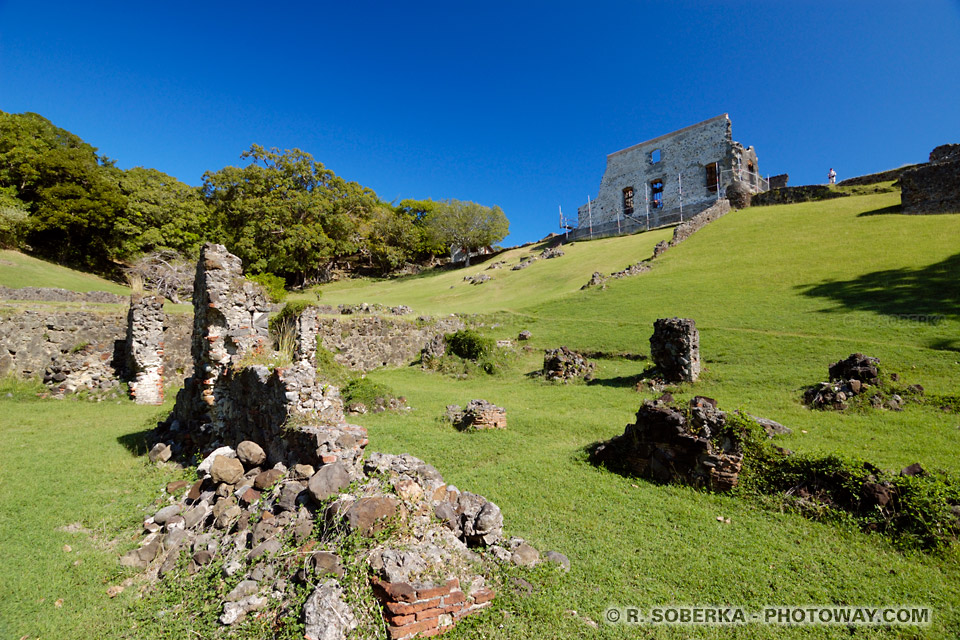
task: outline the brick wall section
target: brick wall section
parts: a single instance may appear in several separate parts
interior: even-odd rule
[[[452,629],[458,621],[489,606],[495,596],[495,592],[488,588],[481,588],[468,595],[463,592],[458,579],[452,579],[439,586],[412,585],[407,583],[390,583],[372,577],[372,584],[375,595],[382,605],[387,628],[387,637],[391,640],[403,640],[436,636]]]
[[[158,405],[163,403],[164,391],[163,368],[164,342],[164,297],[156,295],[131,295],[127,321],[127,354],[129,359],[130,393],[137,404],[147,404]]]

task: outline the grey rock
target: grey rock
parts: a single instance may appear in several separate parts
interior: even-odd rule
[[[252,611],[258,610],[266,607],[269,601],[266,597],[260,597],[252,595],[237,602],[228,602],[224,603],[224,611],[218,620],[225,625],[231,625],[239,621]]]
[[[569,571],[570,567],[570,560],[564,554],[554,551],[548,551],[542,556],[545,561],[553,563],[557,565],[565,572]]]
[[[257,443],[247,440],[242,442],[237,446],[236,453],[237,457],[243,464],[247,468],[257,467],[263,464],[266,460],[266,454],[262,448]]]
[[[349,528],[353,531],[360,531],[363,535],[368,535],[377,531],[382,521],[391,517],[396,514],[399,503],[396,499],[390,496],[362,497],[347,509],[344,517]]]
[[[343,592],[337,580],[329,579],[320,584],[308,598],[304,605],[305,635],[312,640],[345,640],[348,634],[357,627],[358,623],[356,618],[348,604],[343,599]]]
[[[120,565],[126,567],[141,569],[146,567],[156,558],[160,551],[161,547],[160,537],[156,534],[152,534],[153,537],[148,536],[140,548],[131,551],[120,558]]]
[[[332,496],[336,495],[350,484],[351,480],[349,472],[345,464],[341,462],[336,462],[322,467],[310,478],[307,489],[316,501],[321,502]]]
[[[210,472],[213,481],[216,482],[230,485],[234,485],[242,479],[244,475],[244,470],[243,465],[239,459],[222,456],[217,456],[211,465]]]
[[[154,522],[159,525],[164,525],[170,517],[180,514],[181,507],[178,503],[161,508],[154,516]]]
[[[287,482],[282,487],[280,496],[277,502],[278,508],[285,511],[292,511],[296,510],[298,497],[304,492],[304,486],[298,482]]]
[[[519,545],[513,552],[511,556],[511,561],[516,565],[524,567],[531,568],[539,562],[540,558],[540,554],[535,548],[524,542]]]
[[[264,556],[268,556],[276,554],[282,547],[281,542],[274,538],[263,541],[251,550],[247,557],[250,562]]]
[[[162,442],[154,445],[148,453],[148,457],[151,462],[167,462],[172,456],[172,451],[170,446]]]
[[[204,477],[210,475],[210,470],[215,459],[219,456],[232,457],[236,457],[236,453],[235,450],[227,446],[226,446],[215,449],[198,465],[197,470],[198,477]]]

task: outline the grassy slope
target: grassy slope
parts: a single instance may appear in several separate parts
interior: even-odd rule
[[[540,260],[523,270],[513,271],[512,267],[528,256],[538,255],[543,247],[537,245],[510,250],[466,268],[436,272],[398,279],[341,281],[323,287],[322,303],[337,304],[347,302],[377,302],[390,305],[405,304],[422,313],[488,313],[493,311],[521,309],[537,301],[550,300],[576,291],[587,282],[594,271],[612,272],[649,257],[656,243],[672,237],[672,229],[664,229],[641,235],[584,242],[563,246],[566,256],[549,260]],[[489,274],[493,279],[481,285],[472,285],[462,280],[466,275]],[[501,269],[487,270],[488,266],[500,260],[508,263]],[[292,297],[311,298],[310,293]]]
[[[8,250],[0,250],[0,285],[15,288],[30,286],[35,287],[56,287],[79,292],[92,291],[104,291],[121,295],[129,295],[129,288],[89,274],[82,273],[28,256],[19,252]]]
[[[725,408],[740,406],[786,423],[796,431],[781,442],[795,450],[858,453],[891,468],[919,460],[925,465],[960,470],[958,417],[912,406],[902,413],[836,414],[806,411],[797,401],[802,386],[823,378],[827,363],[858,349],[878,356],[912,381],[942,393],[960,388],[960,301],[956,280],[960,216],[862,215],[895,205],[898,194],[882,194],[816,203],[752,209],[728,215],[661,257],[651,273],[611,283],[607,290],[577,291],[594,270],[609,272],[644,258],[669,231],[573,245],[560,259],[538,262],[522,272],[489,271],[497,280],[476,287],[460,279],[486,266],[396,281],[337,283],[324,289],[324,302],[375,302],[412,305],[419,312],[491,312],[487,330],[498,337],[512,337],[523,327],[534,331],[533,350],[519,354],[516,369],[502,376],[459,381],[407,367],[370,374],[408,397],[414,412],[362,416],[371,433],[371,450],[414,453],[435,465],[452,484],[488,496],[502,507],[509,533],[527,537],[537,548],[561,550],[574,562],[569,576],[543,582],[530,598],[501,593],[497,610],[460,626],[449,637],[528,638],[558,637],[739,638],[956,637],[960,630],[960,560],[955,549],[944,555],[902,554],[882,538],[775,512],[745,500],[623,478],[584,463],[583,447],[622,431],[644,396],[633,391],[635,376],[649,363],[602,359],[595,385],[552,386],[522,375],[540,367],[540,348],[558,345],[646,353],[653,319],[668,315],[690,316],[698,321],[706,367],[702,382],[681,391],[717,397]],[[0,557],[17,559],[0,567],[0,635],[115,637],[124,626],[123,602],[107,600],[104,590],[119,579],[115,559],[125,544],[106,552],[57,530],[77,520],[109,537],[130,533],[142,506],[152,504],[165,477],[149,471],[117,439],[140,431],[150,411],[133,406],[7,400],[0,396]],[[934,625],[925,629],[886,630],[760,626],[635,629],[601,625],[599,632],[564,614],[569,608],[600,622],[608,604],[671,604],[922,604],[934,607]],[[447,403],[463,403],[480,396],[508,408],[509,429],[499,433],[461,434],[437,420]],[[900,319],[895,314],[945,315],[938,326]],[[62,461],[44,481],[22,482],[52,460]],[[79,568],[64,560],[79,547],[84,555]],[[66,598],[61,610],[50,605],[57,596]],[[528,248],[508,256],[513,265]]]

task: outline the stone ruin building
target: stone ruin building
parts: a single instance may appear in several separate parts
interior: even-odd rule
[[[130,299],[126,346],[128,361],[127,368],[131,379],[129,385],[131,395],[137,404],[162,404],[164,395],[164,358],[164,297],[157,295],[133,295]]]
[[[930,154],[928,163],[906,171],[900,177],[902,212],[908,214],[923,214],[956,213],[960,212],[960,144],[947,144],[935,148]]]
[[[629,233],[681,222],[699,213],[725,196],[728,186],[739,183],[752,194],[767,190],[769,184],[759,175],[758,160],[753,147],[745,147],[732,139],[732,126],[728,114],[722,114],[713,118],[623,149],[607,156],[607,168],[602,178],[598,198],[579,208],[576,228],[569,232],[569,240]]]
[[[146,521],[141,545],[122,556],[119,563],[161,578],[176,574],[186,554],[186,574],[193,575],[220,558],[224,575],[240,577],[239,584],[223,597],[220,624],[231,625],[271,606],[303,618],[306,639],[344,640],[365,619],[395,640],[432,636],[450,630],[460,619],[489,607],[496,593],[485,580],[491,561],[527,567],[546,561],[568,570],[570,560],[555,551],[541,554],[521,538],[504,538],[502,513],[497,505],[480,496],[447,484],[435,468],[410,455],[362,454],[368,442],[364,428],[346,423],[338,388],[318,379],[316,367],[319,309],[309,306],[295,319],[292,364],[271,368],[250,362],[270,346],[266,301],[260,289],[242,277],[241,262],[221,245],[207,244],[201,251],[194,288],[193,375],[185,381],[171,416],[154,431],[151,462],[202,454],[196,482],[178,481],[167,485],[168,501]],[[349,562],[362,562],[377,608],[349,599],[339,581],[347,561],[336,541],[351,532],[368,539],[368,548]],[[505,427],[505,411],[487,405],[490,426]],[[296,593],[305,584],[312,592],[299,612]],[[374,536],[389,529],[389,537]]]

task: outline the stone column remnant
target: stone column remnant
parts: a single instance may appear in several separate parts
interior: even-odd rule
[[[164,313],[163,309],[164,299],[158,295],[131,295],[127,321],[127,341],[128,367],[131,375],[130,392],[137,404],[163,404]]]
[[[674,318],[657,319],[654,324],[654,332],[650,339],[652,359],[662,377],[669,382],[693,382],[697,380],[701,371],[699,345],[699,334],[693,319]]]
[[[318,337],[320,329],[320,325],[318,317],[319,311],[317,307],[309,306],[303,310],[297,318],[295,328],[295,334],[293,362],[306,362],[315,368],[318,343]]]

